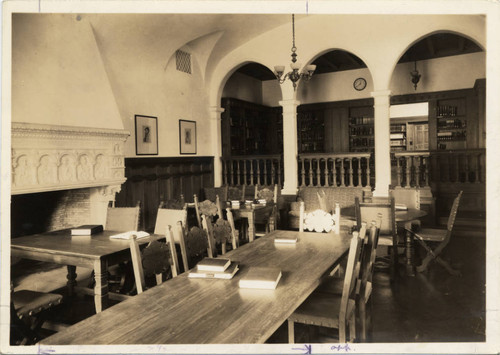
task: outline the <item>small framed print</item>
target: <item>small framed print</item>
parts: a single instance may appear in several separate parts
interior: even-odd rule
[[[135,122],[136,144],[136,155],[158,155],[158,136],[157,121],[157,117],[148,116],[140,115],[135,115]]]
[[[179,120],[179,134],[180,150],[180,154],[196,154],[197,147],[196,143],[197,139],[196,132],[196,122],[194,121],[183,120]]]

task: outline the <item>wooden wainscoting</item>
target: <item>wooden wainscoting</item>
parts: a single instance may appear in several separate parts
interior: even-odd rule
[[[140,228],[147,231],[152,231],[155,225],[157,209],[161,200],[176,199],[183,193],[186,202],[193,202],[193,194],[203,195],[203,187],[209,187],[214,185],[213,157],[156,157],[154,158],[125,158],[125,175],[127,180],[122,186],[121,192],[116,195],[116,207],[133,206],[139,201],[141,202]]]

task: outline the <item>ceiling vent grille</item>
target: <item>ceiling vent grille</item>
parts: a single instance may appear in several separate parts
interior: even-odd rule
[[[186,73],[191,74],[191,54],[177,49],[176,54],[176,69],[179,71],[185,72]]]

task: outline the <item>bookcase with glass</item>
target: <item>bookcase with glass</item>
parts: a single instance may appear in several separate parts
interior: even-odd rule
[[[374,127],[373,106],[362,106],[360,107],[351,107],[349,111],[349,146],[351,152],[370,152],[374,151]]]
[[[390,141],[391,151],[396,152],[403,151],[407,151],[407,123],[395,123],[390,125]]]
[[[437,149],[467,149],[467,121],[465,99],[460,98],[458,99],[454,99],[438,100],[436,108]]]
[[[313,111],[298,112],[298,141],[299,145],[298,147],[299,153],[313,153],[324,152],[325,131],[325,127],[323,113],[321,110],[311,110]]]

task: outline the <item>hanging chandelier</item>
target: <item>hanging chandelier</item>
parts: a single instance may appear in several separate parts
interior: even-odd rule
[[[415,90],[417,89],[417,85],[421,77],[421,73],[420,75],[419,73],[416,66],[416,60],[414,63],[414,70],[410,72],[411,78],[411,80],[414,85]]]
[[[292,62],[290,66],[292,70],[284,75],[285,66],[274,66],[276,77],[281,85],[286,81],[287,77],[293,84],[294,91],[296,90],[297,84],[300,79],[303,79],[307,81],[310,80],[316,68],[316,65],[307,65],[300,74],[299,71],[301,67],[301,63],[297,63],[297,49],[295,45],[295,33],[294,18],[294,14],[292,14],[292,45],[291,52]]]

